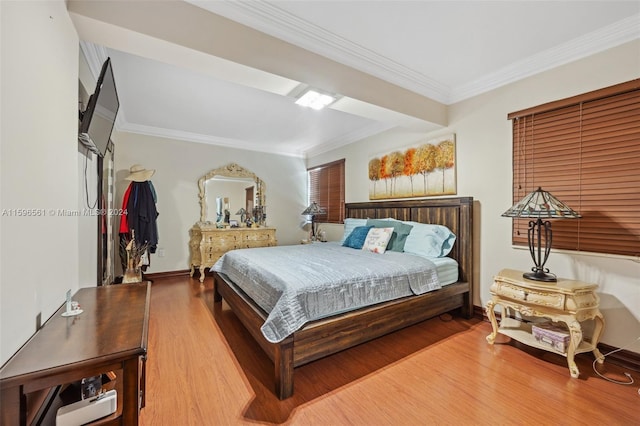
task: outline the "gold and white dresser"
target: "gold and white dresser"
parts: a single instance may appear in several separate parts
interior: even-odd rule
[[[195,272],[195,268],[199,268],[200,276],[200,282],[204,281],[206,271],[225,253],[230,250],[260,247],[277,246],[276,228],[267,227],[217,228],[215,223],[211,224],[199,222],[194,225],[190,230],[190,265],[191,269],[190,274],[192,278]]]

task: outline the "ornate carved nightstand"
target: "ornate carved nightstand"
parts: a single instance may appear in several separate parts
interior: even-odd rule
[[[579,370],[574,360],[575,353],[593,352],[598,362],[602,363],[604,359],[597,347],[604,325],[604,319],[599,310],[599,298],[596,293],[597,285],[559,278],[555,284],[525,279],[522,271],[503,269],[495,278],[490,290],[492,297],[486,307],[487,316],[491,322],[493,331],[486,339],[490,344],[494,343],[497,333],[501,333],[528,345],[566,356],[571,376],[575,378],[579,377]],[[531,323],[514,318],[509,310],[517,312],[522,316],[544,318],[567,325],[570,336],[568,347],[563,351],[536,339],[531,332]],[[583,336],[581,321],[594,320],[594,329],[590,338]],[[502,316],[499,328],[494,309],[496,305],[502,305]]]

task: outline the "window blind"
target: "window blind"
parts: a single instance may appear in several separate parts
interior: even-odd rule
[[[513,204],[540,186],[582,215],[582,219],[552,220],[553,248],[636,256],[640,256],[640,79],[564,100],[509,114],[508,118],[513,120]],[[512,240],[515,245],[527,245],[528,220],[514,218]]]
[[[345,159],[321,165],[308,169],[309,185],[309,202],[316,201],[318,205],[326,209],[327,215],[318,215],[316,219],[321,222],[330,223],[343,223],[344,219],[345,180],[344,176],[345,168]]]

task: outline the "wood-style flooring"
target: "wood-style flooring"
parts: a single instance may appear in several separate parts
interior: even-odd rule
[[[327,425],[640,425],[640,373],[629,371],[637,383],[629,386],[618,385],[599,378],[592,370],[592,354],[578,356],[580,378],[571,379],[564,357],[524,346],[499,335],[495,346],[485,341],[491,325],[478,319],[468,320],[444,315],[296,369],[294,397],[280,402],[273,393],[273,366],[226,305],[213,312],[211,280],[208,276],[203,288],[197,280],[186,277],[156,278],[152,286],[148,357],[146,406],[140,413],[141,425],[248,425],[252,424]],[[599,371],[619,380],[627,380],[620,368],[606,361]]]

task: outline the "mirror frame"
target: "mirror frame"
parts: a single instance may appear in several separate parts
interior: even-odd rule
[[[230,163],[222,167],[210,171],[198,180],[199,194],[199,199],[201,211],[200,222],[203,223],[207,222],[207,207],[205,185],[208,180],[212,179],[216,176],[221,176],[231,178],[251,178],[255,183],[255,207],[260,207],[264,208],[266,199],[265,194],[266,187],[264,182],[252,172],[242,167],[235,163]]]

